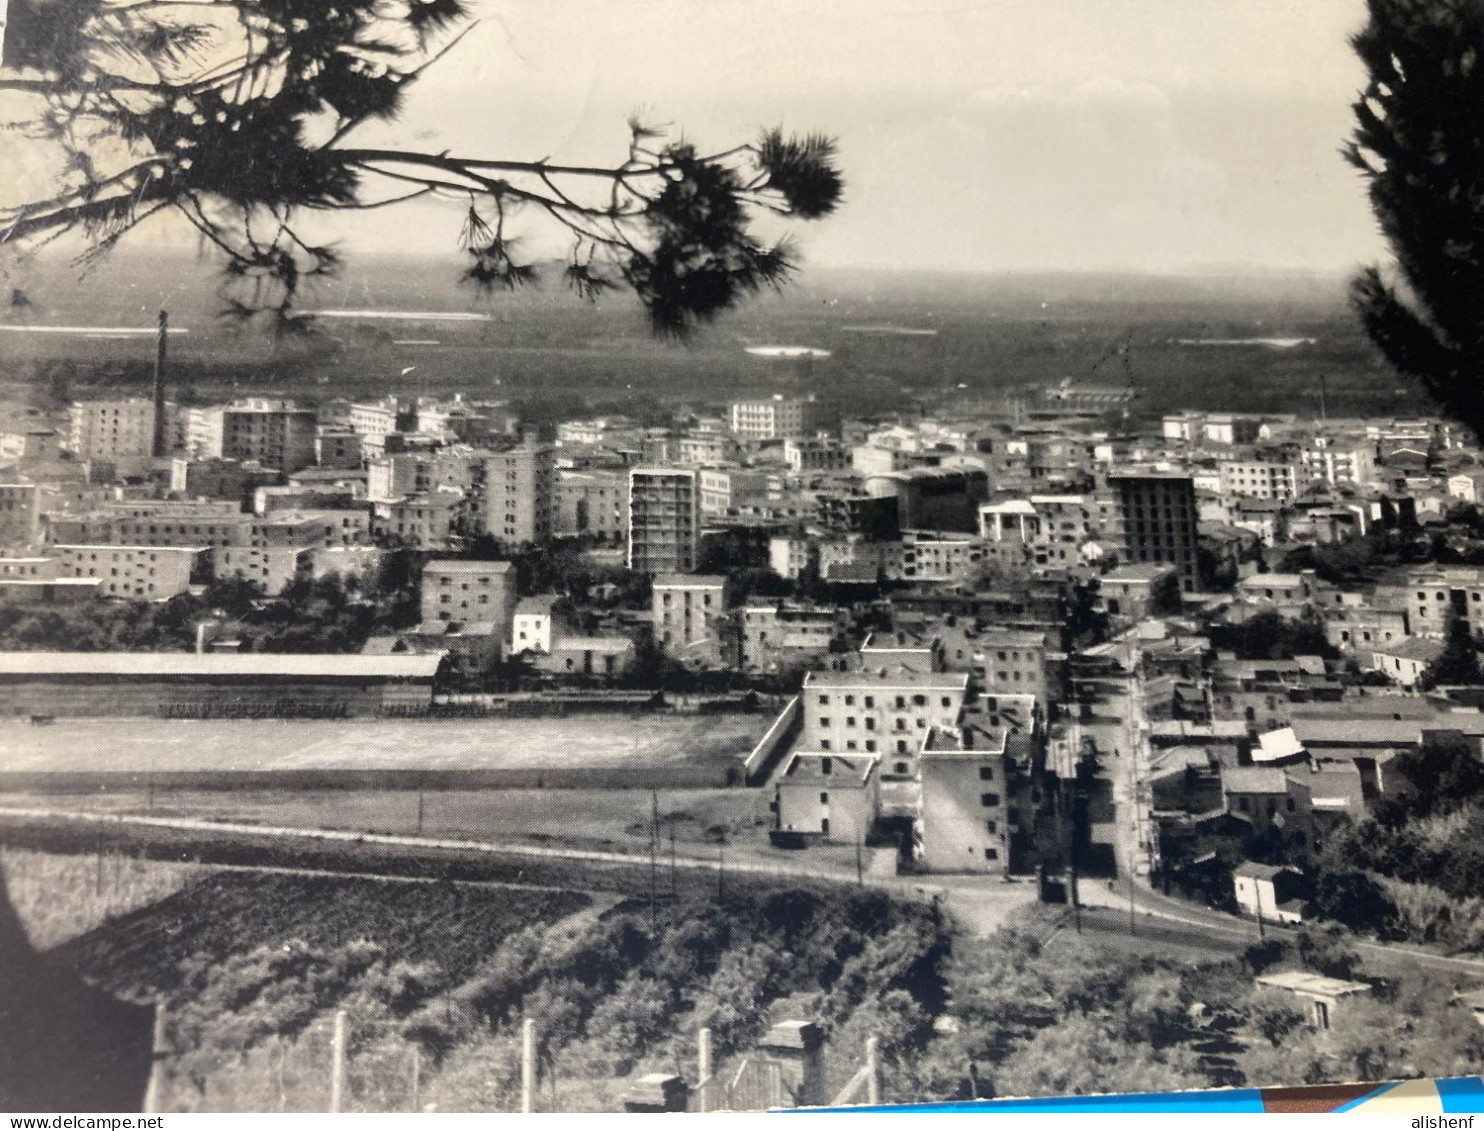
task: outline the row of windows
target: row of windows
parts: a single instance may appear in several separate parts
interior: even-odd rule
[[[921,707],[928,705],[928,697],[923,694],[915,694],[911,696],[911,705]],[[899,694],[895,699],[895,705],[898,710],[907,709],[907,697]],[[842,697],[845,706],[855,706],[856,696],[852,694],[847,694]],[[875,696],[868,695],[863,697],[865,708],[875,708]],[[943,696],[940,703],[943,708],[953,708],[953,697]],[[818,698],[819,705],[827,707],[830,703],[830,695],[821,693]],[[821,725],[828,725],[828,719],[821,719]]]

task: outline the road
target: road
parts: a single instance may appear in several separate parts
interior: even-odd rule
[[[1016,909],[1036,902],[1037,889],[1034,883],[1011,883],[991,876],[923,877],[901,876],[866,866],[858,873],[853,863],[809,853],[787,860],[759,859],[759,851],[728,845],[715,855],[698,856],[662,851],[658,866],[686,871],[810,882],[857,883],[886,890],[902,898],[925,900],[938,899],[973,932],[986,937],[1003,924]],[[114,830],[149,829],[192,833],[225,839],[244,837],[340,845],[446,851],[501,860],[527,859],[561,863],[589,863],[649,870],[653,862],[649,853],[417,836],[227,822],[195,818],[106,813],[50,808],[27,808],[0,806],[0,820],[82,825]]]
[[[906,898],[938,899],[974,934],[984,937],[994,933],[1016,909],[1033,904],[1037,893],[1034,882],[1011,883],[989,876],[935,876],[931,878],[889,875],[868,868],[861,873],[813,857],[792,861],[762,860],[735,849],[722,856],[675,855],[673,867],[690,871],[718,872],[797,881],[859,882]],[[233,823],[190,818],[0,807],[0,819],[83,824],[117,829],[150,828],[229,837],[243,836],[337,844],[452,851],[494,858],[619,865],[634,868],[650,868],[650,854],[606,850]],[[1261,937],[1254,922],[1167,897],[1137,883],[1133,885],[1134,939],[1142,932],[1147,943],[1213,954],[1237,954]],[[1484,979],[1484,961],[1441,955],[1408,947],[1354,940],[1351,944],[1371,963],[1390,970],[1422,968],[1441,976]],[[1084,880],[1078,888],[1083,906],[1095,910],[1084,919],[1083,929],[1110,939],[1129,932],[1130,891],[1126,881],[1109,888],[1106,883]],[[1288,937],[1291,930],[1269,924],[1265,929],[1271,937]],[[668,851],[661,858],[662,868],[673,865]]]
[[[1235,954],[1261,939],[1262,935],[1256,922],[1162,895],[1139,882],[1133,885],[1135,930],[1154,919],[1161,925],[1180,928],[1211,944],[1224,945]],[[1415,948],[1353,939],[1348,943],[1370,963],[1393,970],[1422,968],[1444,977],[1484,978],[1484,961],[1443,955]],[[1122,931],[1127,931],[1130,894],[1127,880],[1122,880],[1110,890],[1105,882],[1084,882],[1079,886],[1083,905],[1119,913],[1105,922],[1116,922]],[[1292,938],[1293,929],[1269,923],[1262,927],[1268,937]]]

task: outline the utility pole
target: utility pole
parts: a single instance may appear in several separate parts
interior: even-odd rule
[[[1070,875],[1070,892],[1076,930],[1078,934],[1082,933],[1082,921],[1080,899],[1078,887],[1078,873],[1074,859],[1071,866]]]
[[[857,828],[855,844],[855,863],[857,883],[858,887],[863,886],[863,873],[862,844],[860,832]]]
[[[657,892],[658,882],[657,878],[658,856],[658,812],[657,791],[652,791],[651,833],[649,844],[650,856],[650,890],[649,894],[651,929],[651,935],[657,932]]]
[[[699,1112],[705,1113],[709,1111],[713,1070],[712,1061],[711,1030],[707,1028],[700,1028],[698,1035],[698,1082],[696,1087]]]
[[[521,1113],[527,1114],[533,1113],[536,1090],[536,1041],[534,1020],[527,1018],[522,1024],[521,1085]]]
[[[167,437],[165,407],[166,401],[165,393],[168,325],[168,313],[162,309],[158,315],[157,349],[153,377],[153,402],[154,414],[152,440],[152,457],[158,459],[167,455]]]
[[[417,787],[416,808],[416,835],[420,837],[423,833],[425,808],[424,789],[423,779],[419,775]]]
[[[335,1013],[333,1035],[331,1077],[330,1113],[340,1113],[343,1109],[346,1062],[347,1034],[347,1015],[343,1009]]]

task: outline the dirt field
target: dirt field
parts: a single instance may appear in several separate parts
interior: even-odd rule
[[[40,728],[26,723],[0,723],[0,772],[257,772],[279,770],[392,770],[611,769],[740,763],[772,720],[765,715],[627,715],[604,713],[562,717],[466,720],[240,721],[65,719]]]

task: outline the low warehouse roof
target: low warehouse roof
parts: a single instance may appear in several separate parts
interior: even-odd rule
[[[396,679],[433,679],[444,653],[409,655],[233,653],[79,652],[22,651],[0,653],[0,676],[82,676],[147,678],[234,677],[288,677],[292,678],[345,677]]]

